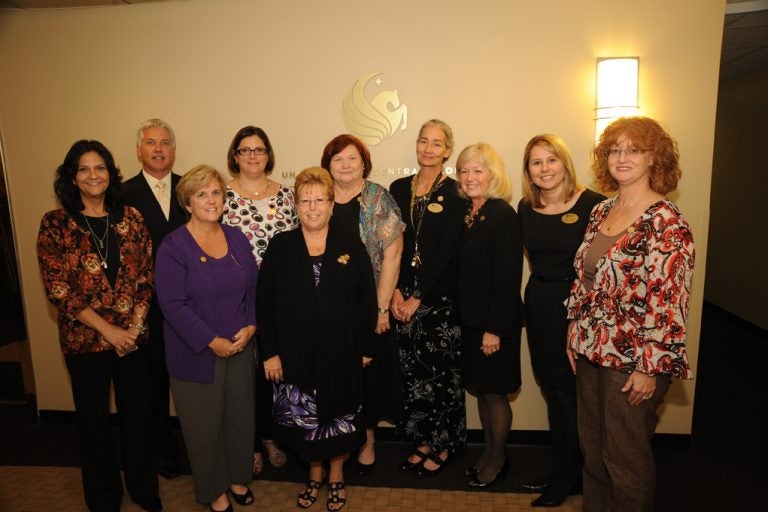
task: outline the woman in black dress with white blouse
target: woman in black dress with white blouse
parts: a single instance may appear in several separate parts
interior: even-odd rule
[[[532,138],[525,148],[523,160],[523,197],[518,206],[524,242],[532,272],[525,291],[526,328],[533,369],[547,404],[548,417],[552,434],[554,456],[550,474],[543,481],[524,484],[524,488],[544,493],[532,502],[533,506],[549,507],[560,506],[580,480],[580,458],[576,420],[576,398],[575,377],[568,362],[564,348],[568,325],[564,304],[574,278],[573,262],[575,253],[582,241],[591,210],[604,196],[580,186],[577,181],[570,152],[562,139],[558,135],[542,134]]]
[[[406,224],[398,284],[391,303],[397,336],[403,382],[404,412],[397,430],[417,443],[412,452],[399,466],[405,472],[414,468],[419,476],[435,475],[443,468],[449,457],[464,446],[466,439],[465,395],[461,375],[461,337],[454,306],[457,262],[457,250],[464,212],[464,201],[459,197],[457,183],[443,172],[443,166],[450,156],[453,148],[452,130],[445,122],[434,119],[425,123],[420,130],[415,149],[420,170],[417,175],[401,178],[392,183],[390,190],[401,211]]]

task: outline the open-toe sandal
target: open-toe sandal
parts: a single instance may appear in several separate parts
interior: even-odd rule
[[[341,510],[346,505],[346,497],[341,497],[338,491],[344,490],[345,486],[344,482],[329,482],[328,487],[328,495],[326,505],[327,511],[334,512]]]
[[[229,492],[234,500],[238,505],[245,506],[252,504],[254,501],[254,496],[251,490],[246,487],[246,492],[242,494],[235,493],[230,487]]]
[[[281,450],[276,443],[272,440],[264,440],[263,443],[267,451],[268,458],[271,465],[276,468],[280,468],[284,466],[287,461],[287,457],[284,451]]]
[[[402,471],[407,471],[412,470],[418,467],[428,456],[428,452],[423,452],[414,447],[413,452],[400,463],[399,468]],[[413,456],[418,457],[417,461],[413,462],[409,459]]]
[[[310,479],[307,483],[304,491],[298,494],[297,503],[298,506],[305,509],[310,508],[315,502],[317,498],[317,494],[319,490],[322,486],[322,482]],[[301,502],[303,501],[310,502],[307,504]]]

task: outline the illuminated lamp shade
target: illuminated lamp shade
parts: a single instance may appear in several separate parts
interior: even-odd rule
[[[639,57],[624,57],[622,58],[597,58],[597,79],[595,121],[595,141],[599,138],[606,126],[619,117],[638,115],[638,79]]]

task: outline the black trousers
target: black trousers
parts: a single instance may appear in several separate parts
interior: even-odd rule
[[[548,418],[552,435],[553,459],[550,480],[550,491],[553,495],[568,496],[581,478],[581,463],[582,459],[578,440],[577,419],[577,405],[576,394],[561,390],[542,382],[541,387],[547,406]]]
[[[94,512],[115,512],[120,510],[123,491],[119,463],[113,448],[109,406],[110,383],[114,384],[116,402],[118,413],[123,469],[125,473],[125,484],[131,498],[137,502],[150,501],[158,496],[158,489],[155,456],[152,440],[152,421],[150,407],[149,364],[148,351],[145,345],[120,359],[113,350],[93,353],[65,355],[66,365],[70,374],[77,417],[83,486],[87,507]]]
[[[170,419],[170,389],[169,376],[167,369],[163,333],[163,318],[158,306],[154,302],[148,318],[149,336],[148,346],[149,352],[149,371],[151,391],[151,408],[154,425],[154,438],[156,451],[160,459],[164,460],[177,461],[178,451],[178,443]]]

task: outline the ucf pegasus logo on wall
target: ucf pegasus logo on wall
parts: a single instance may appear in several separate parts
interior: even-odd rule
[[[348,129],[368,145],[375,145],[392,136],[398,131],[407,129],[407,105],[401,104],[397,90],[385,90],[380,92],[369,102],[365,96],[365,91],[370,82],[377,86],[381,86],[382,80],[378,77],[383,73],[375,72],[358,79],[348,91],[343,102],[344,121]]]

